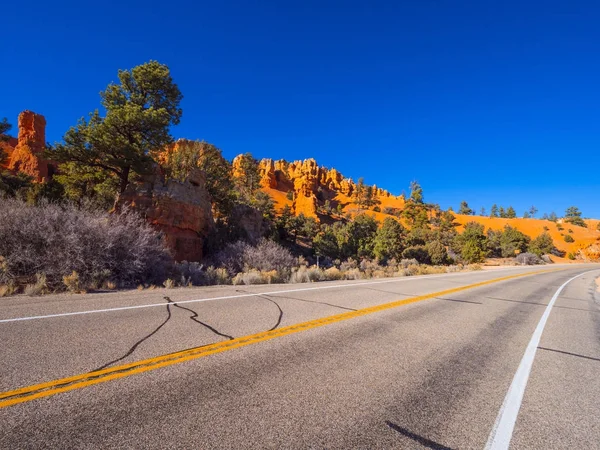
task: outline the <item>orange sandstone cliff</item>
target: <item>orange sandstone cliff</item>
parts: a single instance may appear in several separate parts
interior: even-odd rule
[[[319,208],[324,206],[327,201],[333,209],[337,209],[339,204],[343,212],[352,212],[358,209],[352,197],[357,186],[352,179],[346,178],[335,169],[329,169],[318,165],[314,159],[308,159],[301,161],[288,162],[284,160],[263,159],[259,163],[260,183],[261,189],[272,197],[280,210],[288,205],[296,215],[303,214],[309,217],[319,218]],[[401,207],[404,203],[402,198],[393,196],[385,190],[373,186],[374,195],[380,200],[380,209],[386,206]],[[233,176],[239,175],[241,169],[240,164],[240,155],[233,160]]]
[[[138,183],[130,183],[124,193],[120,195],[117,201],[117,209],[128,207],[140,213],[157,229],[164,233],[166,242],[177,261],[200,261],[203,256],[203,248],[205,240],[214,227],[210,198],[205,186],[204,173],[198,169],[192,170],[189,176],[183,183],[172,179],[167,179],[157,165],[155,173],[145,177]]]

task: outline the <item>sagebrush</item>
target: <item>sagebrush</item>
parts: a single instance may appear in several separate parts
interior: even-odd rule
[[[65,284],[65,277],[72,277],[75,271],[78,279],[78,288],[89,289],[100,287],[105,282],[110,281],[120,286],[134,286],[140,283],[162,282],[170,269],[171,257],[160,235],[141,217],[128,211],[110,214],[96,209],[81,209],[72,204],[61,204],[43,203],[33,206],[15,199],[0,198],[0,208],[3,217],[0,223],[0,253],[2,260],[0,267],[0,285],[21,284],[34,284],[40,282],[33,277],[44,275],[47,287],[52,290],[60,290],[72,285],[70,278]]]

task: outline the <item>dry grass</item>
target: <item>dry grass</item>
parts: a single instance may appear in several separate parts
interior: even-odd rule
[[[27,284],[24,289],[24,293],[29,296],[36,296],[46,294],[50,292],[47,283],[47,279],[45,274],[36,274],[36,279],[35,283]]]

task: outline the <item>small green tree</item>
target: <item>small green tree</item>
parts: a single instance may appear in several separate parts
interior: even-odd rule
[[[430,258],[431,263],[435,265],[444,265],[449,263],[449,259],[447,251],[445,247],[441,241],[435,240],[427,243],[426,248]]]
[[[240,199],[243,203],[251,204],[260,186],[260,178],[258,162],[252,155],[252,154],[248,152],[239,156],[239,166],[234,178],[234,182]]]
[[[556,213],[553,211],[549,214],[548,219],[549,220],[555,222],[557,222],[558,218]]]
[[[335,259],[340,257],[340,250],[338,245],[338,241],[336,235],[331,226],[326,225],[321,228],[321,230],[313,239],[313,249],[317,254]]]
[[[550,235],[546,232],[544,232],[531,241],[529,246],[528,251],[537,255],[540,256],[551,253],[554,248],[554,244],[552,239]]]
[[[353,221],[349,222],[347,226],[348,239],[343,250],[347,257],[372,257],[373,255],[374,238],[378,228],[378,222],[372,217],[366,214],[360,214],[355,217]]]
[[[485,254],[484,250],[479,247],[474,241],[466,241],[461,250],[461,257],[465,262],[470,263],[477,263],[485,261]]]
[[[470,263],[482,261],[485,257],[485,250],[487,246],[487,241],[483,225],[476,222],[468,222],[462,234],[456,236],[453,243],[453,249],[458,252],[463,260]]]
[[[576,241],[574,239],[570,234],[566,234],[564,237],[564,241],[568,243],[572,243]]]
[[[281,212],[275,221],[275,228],[277,232],[278,238],[281,240],[286,240],[290,239],[293,235],[292,230],[294,226],[293,222],[294,220],[294,216],[291,208],[289,205],[285,205]]]
[[[364,205],[367,208],[374,208],[378,206],[381,202],[377,196],[376,191],[373,187],[374,186],[366,186],[365,194]]]
[[[72,162],[100,172],[101,177],[110,174],[118,179],[119,192],[124,192],[132,174],[148,174],[152,169],[152,152],[164,149],[172,140],[169,130],[171,126],[179,123],[182,113],[179,106],[182,96],[177,86],[173,81],[168,67],[155,61],[151,61],[129,70],[120,70],[118,74],[119,84],[111,83],[101,94],[101,103],[106,112],[105,116],[101,117],[98,111],[91,113],[88,122],[83,117],[77,125],[68,130],[64,136],[63,141],[48,150],[48,158],[61,163]]]
[[[505,210],[501,205],[499,208],[499,217],[501,218],[505,218],[507,217],[506,214]]]
[[[516,213],[515,209],[511,206],[510,205],[506,211],[506,217],[509,218],[516,218]]]
[[[502,235],[502,230],[496,230],[488,229],[487,234],[486,253],[488,257],[498,257],[498,258],[502,256],[501,244],[500,240]]]
[[[530,238],[526,235],[515,228],[508,225],[506,225],[500,236],[500,248],[502,257],[514,257],[518,253],[526,252],[530,242]]]
[[[584,221],[581,217],[582,213],[580,212],[579,208],[575,206],[572,206],[566,209],[565,216],[565,222],[567,222],[577,226],[588,227]]]
[[[364,183],[364,178],[359,178],[354,190],[353,195],[354,200],[360,208],[365,208],[365,202],[367,194],[367,189]]]
[[[406,259],[414,259],[418,262],[422,264],[430,264],[431,262],[430,256],[426,246],[422,245],[412,246],[405,249],[402,253],[402,257]]]
[[[467,202],[466,201],[462,201],[459,208],[459,214],[466,215],[470,215],[474,214],[474,211],[469,207]]]
[[[383,260],[387,260],[393,258],[399,258],[404,250],[404,240],[406,233],[406,229],[397,220],[388,217],[383,222],[382,226],[378,229],[374,238],[373,252],[376,258]]]
[[[275,215],[275,209],[274,202],[271,196],[264,192],[258,191],[255,195],[251,202],[251,206],[257,209],[261,212],[264,219],[271,223],[274,221]]]
[[[423,201],[424,200],[422,188],[417,181],[413,181],[410,186],[411,192],[409,199],[406,201],[405,206],[402,212],[402,217],[404,217],[411,228],[429,228],[429,218],[427,208]]]
[[[11,138],[7,135],[8,131],[12,128],[12,125],[8,122],[7,118],[3,118],[0,122],[0,142],[5,142],[9,140]]]
[[[53,180],[62,185],[64,192],[64,197],[78,204],[85,200],[103,209],[109,209],[113,206],[115,198],[118,192],[119,184],[118,178],[112,174],[103,170],[74,162],[66,162],[60,165],[60,173],[53,175]]]
[[[486,216],[487,213],[485,207],[482,207],[480,210],[480,216]]]

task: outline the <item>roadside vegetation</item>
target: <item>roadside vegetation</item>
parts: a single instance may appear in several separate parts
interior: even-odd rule
[[[486,229],[476,222],[466,223],[460,232],[453,212],[425,202],[423,188],[413,181],[403,209],[383,208],[388,217],[380,223],[369,212],[381,212],[380,202],[373,188],[358,180],[353,200],[364,211],[352,217],[326,203],[318,211],[325,220],[295,214],[289,206],[276,212],[273,200],[260,189],[258,162],[249,152],[240,158],[240,170],[233,174],[232,165],[212,143],[184,141],[172,153],[156,152],[174,143],[169,130],[181,120],[181,94],[166,65],[153,61],[119,73],[119,83],[109,85],[101,95],[102,116],[97,110],[66,131],[62,141],[47,148],[47,158],[58,163],[57,175],[41,184],[24,175],[0,171],[0,296],[23,292],[32,295],[54,292],[140,287],[230,284],[292,283],[418,275],[480,269],[485,258],[503,258],[511,264],[537,264],[549,261],[545,254],[558,253],[547,231],[532,239],[509,225],[499,230]],[[205,259],[201,262],[174,262],[161,234],[133,211],[115,211],[115,200],[129,185],[155,170],[158,164],[167,178],[183,181],[197,168],[203,170],[216,224],[205,245]],[[244,217],[253,214],[261,218],[261,236],[249,236],[242,225]],[[586,226],[577,207],[568,208],[564,221],[575,226]],[[516,217],[515,208],[492,206],[490,217]],[[5,140],[11,125],[6,120],[0,121],[0,139]],[[465,200],[458,209],[461,214],[475,214]],[[538,210],[531,206],[526,215],[534,217]],[[557,221],[555,213],[546,218]]]

